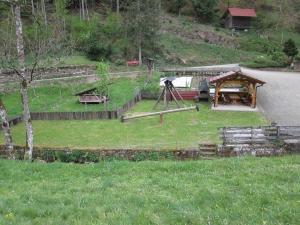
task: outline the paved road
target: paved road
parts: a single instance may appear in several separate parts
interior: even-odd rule
[[[242,71],[252,76],[267,82],[264,86],[258,89],[258,107],[263,113],[270,121],[274,121],[281,125],[300,125],[300,73],[282,72],[261,71],[257,70],[253,70],[242,68]]]

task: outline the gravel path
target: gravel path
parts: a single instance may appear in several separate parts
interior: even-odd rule
[[[263,113],[270,121],[274,121],[281,125],[300,125],[300,73],[284,72],[277,72],[253,70],[242,68],[242,72],[267,82],[263,87],[258,88],[258,107]]]

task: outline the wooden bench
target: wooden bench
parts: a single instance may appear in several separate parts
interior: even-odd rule
[[[96,95],[92,94],[85,94],[80,96],[79,101],[82,104],[98,104],[103,103],[108,101],[108,98],[105,96]]]

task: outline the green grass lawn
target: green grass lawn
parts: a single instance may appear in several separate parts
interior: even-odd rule
[[[35,146],[54,147],[87,148],[96,149],[102,148],[105,149],[134,147],[139,148],[149,148],[158,150],[166,148],[176,148],[195,147],[204,142],[215,143],[219,142],[218,133],[218,128],[225,126],[249,126],[264,125],[268,123],[258,112],[231,112],[211,111],[208,103],[202,103],[200,107],[200,112],[194,111],[189,111],[165,115],[163,124],[159,124],[159,116],[143,118],[122,123],[118,120],[84,121],[33,121],[33,125],[35,138]],[[24,128],[23,124],[19,124],[12,128],[13,139],[16,144],[24,145]],[[128,113],[137,112],[147,112],[151,111],[155,101],[141,101]]]
[[[87,89],[91,87],[95,87],[95,84],[62,84],[55,83],[36,88],[30,88],[29,91],[30,108],[32,112],[67,112],[100,111],[104,110],[104,104],[85,105],[78,103],[78,96],[75,96],[74,94]],[[137,82],[136,80],[130,79],[120,78],[122,79],[113,80],[113,84],[109,86],[109,93],[110,99],[109,104],[109,109],[113,110],[117,107],[121,106],[126,102],[133,98],[134,94],[136,90]],[[14,93],[10,93],[3,96],[3,100],[8,112],[10,117],[16,116],[21,114],[22,110],[21,101],[19,91]]]
[[[300,220],[300,155],[273,158],[236,158],[206,161],[199,161],[177,162],[172,161],[154,162],[146,161],[137,163],[125,161],[104,162],[92,165],[81,165],[56,163],[50,164],[30,163],[19,161],[10,161],[0,160],[0,224],[23,225],[31,224],[42,225],[121,224],[173,224],[205,224],[256,225],[270,224],[279,225],[283,224],[298,225]]]

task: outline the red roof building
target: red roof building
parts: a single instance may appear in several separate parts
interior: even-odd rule
[[[228,8],[223,17],[225,27],[232,29],[249,29],[251,26],[252,19],[257,17],[255,9],[249,8],[243,8],[231,7],[233,8]]]

